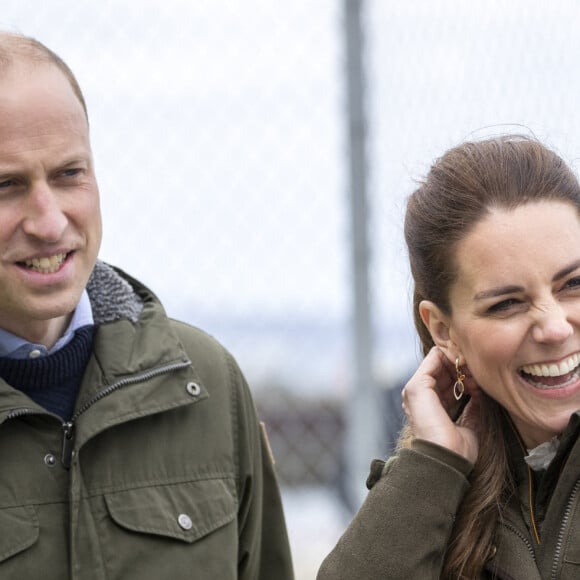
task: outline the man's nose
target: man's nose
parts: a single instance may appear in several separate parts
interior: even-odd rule
[[[61,201],[56,193],[45,183],[38,183],[31,186],[26,198],[25,206],[25,213],[23,217],[22,226],[25,233],[45,242],[51,243],[55,243],[59,241],[67,226],[68,220],[61,206]]]

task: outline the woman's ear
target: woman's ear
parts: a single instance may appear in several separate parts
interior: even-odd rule
[[[448,315],[444,314],[436,304],[427,300],[422,300],[419,305],[419,312],[422,320],[429,331],[434,342],[446,355],[453,362],[458,355],[459,350],[451,337],[450,328],[450,319]]]

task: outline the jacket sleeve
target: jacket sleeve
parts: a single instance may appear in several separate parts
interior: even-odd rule
[[[459,456],[443,448],[425,441],[416,440],[411,449],[404,449],[382,466],[380,477],[374,482],[369,478],[370,491],[363,505],[333,550],[324,561],[316,580],[432,580],[439,580],[444,555],[457,509],[469,485],[467,478],[472,465]]]
[[[280,493],[269,448],[263,429],[258,422],[253,402],[246,382],[236,363],[230,357],[230,363],[237,392],[237,425],[239,506],[238,511],[239,544],[238,567],[238,580],[293,580],[294,576],[288,538]]]

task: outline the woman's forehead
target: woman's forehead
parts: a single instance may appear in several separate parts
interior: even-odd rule
[[[580,257],[580,218],[577,210],[571,203],[559,201],[543,201],[526,204],[513,209],[493,208],[456,244],[454,257],[457,271],[456,283],[471,287],[474,293],[485,291],[488,286],[496,284],[519,284],[538,273],[549,276],[567,263]]]

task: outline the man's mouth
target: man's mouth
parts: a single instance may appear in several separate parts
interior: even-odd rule
[[[68,255],[67,253],[61,253],[52,256],[28,259],[18,263],[25,268],[39,273],[46,274],[57,272],[65,261]]]
[[[536,388],[543,389],[563,388],[567,386],[580,378],[580,354],[576,353],[559,363],[526,365],[521,368],[519,372],[520,376],[529,383]]]

